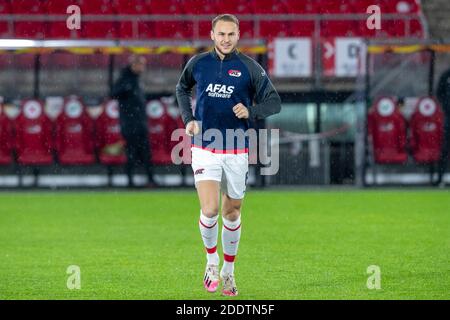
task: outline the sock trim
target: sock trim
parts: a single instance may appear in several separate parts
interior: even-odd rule
[[[208,254],[213,254],[217,252],[217,246],[212,247],[214,248],[207,248],[205,247]]]
[[[224,254],[224,261],[232,263],[234,262],[236,256]]]
[[[201,220],[202,219],[199,219],[199,223],[204,227],[210,229],[216,226],[217,222],[217,219],[214,224],[210,226],[205,225]]]
[[[241,226],[241,224],[239,224],[239,226],[233,229],[228,227],[224,224],[223,227],[228,230],[234,232],[232,231],[237,231]]]

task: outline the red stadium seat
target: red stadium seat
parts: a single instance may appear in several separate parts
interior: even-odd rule
[[[381,0],[380,2],[379,0],[379,5],[383,13],[397,13],[406,14],[417,13],[421,10],[416,0]]]
[[[43,39],[47,34],[47,25],[45,21],[14,21],[14,33],[16,38],[22,38]],[[13,14],[20,15],[33,15],[37,17],[44,17],[46,14],[45,2],[39,1],[19,0],[15,0],[11,5],[11,10]]]
[[[189,39],[193,37],[193,25],[192,21],[176,20],[167,20],[161,19],[155,24],[154,31],[154,35],[156,38],[169,39],[183,39],[187,38]],[[150,9],[151,14],[158,15],[166,15],[171,18],[183,14],[185,14],[184,9],[178,1],[174,0],[156,0],[151,2]]]
[[[349,6],[350,6],[349,10],[355,13],[362,14],[367,14],[367,8],[370,6],[375,5],[379,5],[383,13],[383,10],[379,4],[380,1],[368,0],[350,0],[349,2]]]
[[[148,21],[141,21],[133,17],[128,21],[118,21],[119,28],[118,32],[121,39],[148,39],[153,37],[153,30],[154,22]],[[138,0],[134,1],[130,0],[115,0],[114,4],[117,14],[122,15],[149,15],[149,6],[146,0]]]
[[[355,21],[355,36],[370,38],[371,37],[376,37],[379,33],[381,36],[381,30],[374,29],[370,29],[367,27],[367,23],[366,20],[361,20],[363,21]]]
[[[374,161],[379,164],[402,164],[406,162],[408,157],[406,150],[406,124],[402,115],[396,106],[394,100],[387,97],[378,99],[371,109],[370,109],[368,117],[368,132],[371,139],[373,150]]]
[[[347,20],[343,21],[321,21],[321,37],[350,37],[356,35],[357,25],[354,20]]]
[[[413,37],[424,38],[425,36],[424,28],[423,27],[422,23],[419,18],[408,21],[410,22],[409,23],[409,35]]]
[[[351,9],[349,3],[345,1],[331,0],[321,0],[320,2],[319,0],[320,6],[318,9],[320,14],[341,14],[350,13]]]
[[[253,38],[254,34],[254,25],[253,20],[243,20],[239,15],[249,15],[253,14],[253,7],[251,2],[246,2],[238,0],[228,0],[226,1],[218,1],[216,5],[219,13],[228,13],[236,15],[239,20],[240,26],[240,35],[241,39],[249,39]]]
[[[127,160],[124,149],[125,145],[125,141],[122,136],[119,120],[119,108],[116,100],[109,100],[103,104],[103,110],[100,116],[95,120],[95,143],[100,163],[106,165],[121,165],[125,164]]]
[[[9,38],[13,37],[13,33],[10,31],[9,26],[7,22],[0,22],[0,38]]]
[[[48,38],[53,39],[76,39],[81,37],[81,30],[71,30],[67,28],[66,21],[66,17],[60,21],[48,21]],[[46,12],[50,15],[61,15],[68,16],[67,8],[72,5],[78,5],[78,2],[74,0],[46,0]]]
[[[94,145],[93,141],[94,137],[93,128],[93,122],[87,112],[85,107],[79,99],[75,97],[69,97],[65,102],[63,112],[56,118],[56,150],[59,163],[65,165],[85,165],[95,163],[94,149]]]
[[[0,105],[0,165],[7,165],[13,162],[12,152],[12,148],[14,143],[13,127],[12,122],[7,116],[4,111],[2,105]]]
[[[268,38],[281,37],[286,37],[291,35],[292,34],[291,29],[291,25],[290,21],[268,21],[262,20],[260,23],[260,28],[259,33],[260,37]]]
[[[239,25],[240,31],[240,38],[243,39],[252,39],[254,36],[254,25],[252,21],[240,21]]]
[[[303,1],[293,0],[285,0],[285,3],[289,13],[298,14],[310,14],[315,13],[316,6],[315,8],[314,4],[314,1],[308,0]]]
[[[53,150],[52,131],[52,123],[44,111],[43,104],[37,100],[26,100],[22,103],[21,112],[14,122],[16,139],[15,143],[15,147],[17,154],[17,160],[20,165],[49,165],[53,163],[52,148]]]
[[[200,15],[198,14],[206,15],[210,15],[210,17],[204,20],[198,21],[198,37],[203,38],[209,38],[211,29],[211,18],[218,14],[218,9],[214,1],[204,0],[183,0],[183,10],[186,14],[193,15]],[[195,24],[193,24],[193,34],[196,38]]]
[[[314,21],[292,21],[291,24],[291,35],[294,36],[308,36],[308,37],[313,35],[315,30],[315,26]]]
[[[117,25],[114,18],[114,20],[102,21],[88,21],[84,20],[82,23],[81,32],[83,38],[94,39],[110,39],[117,38]],[[103,18],[102,16],[108,15],[112,16],[116,14],[114,10],[114,6],[112,4],[109,0],[78,0],[79,5],[83,14],[96,15]]]
[[[267,38],[280,37],[285,37],[290,35],[291,29],[290,21],[284,21],[269,19],[262,18],[259,22],[259,36]],[[285,4],[281,2],[277,2],[270,0],[265,0],[261,1],[257,1],[253,3],[253,10],[255,14],[260,14],[264,15],[268,14],[273,15],[280,15],[278,16],[286,15],[288,12],[287,8]]]
[[[382,30],[384,35],[391,37],[416,37],[421,38],[424,36],[424,32],[421,23],[419,19],[414,19],[410,20],[387,20],[382,22]],[[409,28],[409,35],[408,32],[408,26]]]
[[[10,31],[10,29],[9,25],[7,21],[1,21],[0,24],[0,38],[10,38],[13,36],[12,27]],[[9,2],[5,0],[1,0],[0,3],[0,14],[5,15],[9,15],[11,12],[10,4]]]
[[[254,14],[284,14],[288,13],[288,8],[284,3],[280,1],[266,0],[258,0],[253,2],[253,10]]]
[[[411,138],[410,143],[413,156],[416,162],[424,164],[429,163],[434,163],[439,161],[443,139],[443,131],[444,115],[438,102],[434,98],[424,97],[418,100],[414,113],[413,113],[409,124],[411,131]]]
[[[221,1],[217,2],[217,6],[220,13],[228,13],[237,15],[239,19],[239,14],[253,14],[253,7],[251,2],[246,2],[239,0],[229,0],[225,1]]]
[[[219,14],[219,11],[216,5],[216,1],[206,0],[183,0],[182,2],[183,12],[194,15],[203,14],[215,15]]]

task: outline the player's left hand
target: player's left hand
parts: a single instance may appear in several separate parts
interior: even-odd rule
[[[233,107],[233,111],[238,118],[241,119],[248,119],[249,117],[249,113],[248,108],[245,107],[242,103],[238,103]]]

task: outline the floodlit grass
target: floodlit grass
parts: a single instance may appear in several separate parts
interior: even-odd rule
[[[244,203],[242,221],[242,236],[236,264],[236,278],[240,294],[236,299],[450,299],[450,193],[443,191],[420,191],[380,190],[358,191],[347,190],[342,192],[330,191],[249,191]],[[197,224],[199,213],[197,196],[194,190],[187,192],[150,192],[4,193],[0,194],[0,299],[224,299],[219,293],[211,294],[204,291],[201,283],[206,259]],[[367,289],[367,267],[375,264],[381,269],[381,290]],[[70,275],[65,272],[70,265],[78,265],[81,271],[81,290],[69,290],[66,284]]]

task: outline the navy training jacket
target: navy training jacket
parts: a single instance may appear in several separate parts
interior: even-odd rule
[[[193,120],[201,121],[201,137],[193,136],[193,146],[219,153],[239,153],[248,151],[248,138],[242,141],[234,138],[227,141],[227,129],[242,129],[244,133],[249,127],[249,120],[259,120],[281,111],[281,101],[278,94],[263,68],[254,60],[236,50],[227,55],[222,61],[214,49],[212,51],[199,54],[190,59],[183,71],[176,87],[176,94],[184,125]],[[237,118],[232,109],[237,103],[241,103],[249,109],[249,119],[243,119]],[[214,133],[209,138],[204,134],[210,129],[216,129],[220,131],[224,142],[217,141]],[[196,84],[196,106],[193,114],[191,101],[192,95],[192,89]]]

